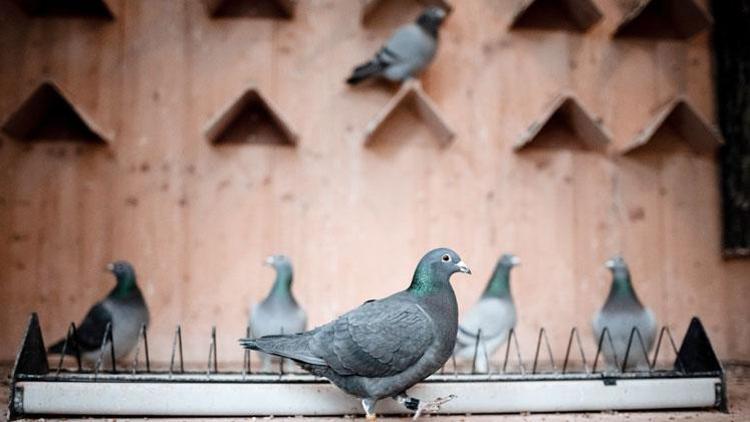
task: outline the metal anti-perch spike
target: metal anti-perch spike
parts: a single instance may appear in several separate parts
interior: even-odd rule
[[[476,374],[476,361],[478,353],[478,347],[480,343],[482,331],[480,327],[477,332],[474,348],[474,350],[472,362],[472,367],[471,372],[472,374]]]
[[[681,372],[685,372],[685,366],[682,361],[681,357],[677,348],[670,330],[668,326],[663,326],[660,331],[653,359],[650,366],[652,370],[655,368],[660,351],[662,340],[665,332],[667,336],[673,351],[676,357],[676,364],[679,365],[679,369]]]
[[[55,376],[58,377],[61,371],[65,356],[68,350],[69,345],[75,341],[76,336],[77,332],[76,328],[75,323],[71,322],[67,331],[58,363],[56,370]],[[75,356],[77,363],[77,368],[79,372],[82,370],[82,365],[81,360],[80,351],[78,347],[74,347],[75,352]]]
[[[145,360],[146,366],[146,372],[149,373],[150,371],[150,360],[148,347],[147,332],[146,334],[147,329],[146,325],[142,324],[139,331],[139,338],[143,340]],[[138,370],[140,347],[140,343],[137,343],[134,355],[132,373],[136,374]]]
[[[623,373],[627,372],[627,364],[629,359],[632,343],[636,335],[639,341],[645,362],[647,363],[649,372],[651,372],[651,367],[649,364],[649,360],[648,353],[644,344],[643,339],[639,330],[636,326],[633,326],[629,338],[622,364],[621,371]]]
[[[569,361],[571,347],[574,339],[575,338],[580,354],[585,373],[590,373],[585,356],[584,350],[579,336],[577,327],[573,327],[571,330],[566,351],[562,372],[564,374],[566,374]]]
[[[114,345],[111,322],[108,322],[105,328],[105,332],[102,338],[100,350],[95,366],[95,377],[99,374],[103,361],[104,354],[106,350],[106,347],[109,341],[110,348],[112,371],[113,373],[117,373],[115,358],[115,354]]]
[[[595,359],[593,365],[592,372],[596,372],[596,370],[600,353],[603,354],[602,351],[603,341],[606,334],[607,338],[611,349],[614,362],[614,366],[618,371],[620,368],[619,361],[616,353],[613,340],[609,331],[608,327],[604,327],[598,341],[598,345],[596,354]]]
[[[210,340],[208,356],[207,368],[206,375],[209,377],[213,369],[213,373],[218,373],[217,351],[216,336],[216,327],[212,325]]]
[[[243,379],[249,374],[251,373],[251,353],[250,349],[243,348],[243,366],[242,373]],[[250,326],[246,326],[245,338],[250,338],[251,330]]]
[[[533,363],[532,374],[536,374],[537,370],[539,354],[542,340],[546,343],[550,366],[555,373],[557,370],[554,361],[552,350],[544,327],[542,327],[539,332],[534,359]]]
[[[181,325],[177,324],[173,340],[171,356],[169,370],[169,375],[173,374],[174,368],[174,363],[177,350],[179,353],[180,373],[184,373],[183,349],[182,342],[181,329]]]
[[[506,349],[505,357],[502,369],[502,373],[507,373],[507,366],[512,338],[516,349],[517,359],[520,371],[523,376],[526,371],[523,363],[522,356],[521,356],[519,343],[514,328],[510,328],[509,332]]]

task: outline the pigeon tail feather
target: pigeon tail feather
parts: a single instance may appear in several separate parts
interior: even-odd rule
[[[328,365],[324,360],[314,355],[310,349],[308,343],[310,339],[307,333],[290,335],[271,335],[262,337],[255,339],[246,338],[240,339],[240,344],[247,349],[254,350],[281,357],[313,365]]]
[[[380,73],[386,66],[381,61],[377,60],[372,60],[368,62],[358,66],[354,69],[350,77],[346,81],[347,84],[354,85],[359,83],[367,79]]]

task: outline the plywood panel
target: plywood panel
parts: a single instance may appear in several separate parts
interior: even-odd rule
[[[116,20],[103,23],[83,20],[30,18],[4,1],[0,5],[0,116],[7,116],[41,80],[53,80],[65,87],[90,117],[115,133],[107,148],[42,143],[26,144],[4,137],[0,148],[0,260],[4,265],[0,278],[0,359],[11,359],[28,312],[38,310],[48,339],[64,333],[68,320],[80,318],[90,304],[110,289],[112,280],[100,270],[108,260],[123,258],[134,262],[153,315],[152,358],[167,361],[175,323],[183,323],[187,359],[204,362],[211,325],[218,325],[220,361],[242,360],[236,340],[244,331],[249,304],[263,298],[274,276],[261,262],[268,253],[287,253],[295,263],[295,292],[315,326],[360,303],[405,287],[422,252],[442,244],[455,248],[474,270],[473,277],[456,277],[454,284],[463,311],[478,298],[498,256],[507,250],[521,256],[524,264],[514,272],[512,287],[519,309],[519,337],[528,356],[540,326],[547,327],[555,352],[563,353],[570,326],[579,326],[589,349],[589,318],[604,300],[610,278],[602,263],[612,254],[623,253],[630,264],[641,299],[680,335],[693,313],[703,317],[722,358],[750,359],[747,298],[750,263],[720,260],[716,166],[711,157],[696,157],[688,151],[639,159],[566,148],[542,148],[515,153],[511,145],[556,95],[571,91],[613,133],[612,152],[627,144],[667,100],[685,94],[702,116],[713,116],[709,42],[704,33],[687,41],[612,39],[622,13],[614,0],[596,0],[604,19],[585,34],[556,31],[507,31],[515,2],[459,1],[445,25],[438,57],[422,78],[424,89],[456,133],[453,143],[441,149],[430,131],[411,113],[398,113],[369,148],[362,147],[362,130],[398,88],[380,83],[350,89],[343,81],[352,67],[375,52],[395,22],[413,19],[387,3],[363,26],[358,3],[341,0],[300,1],[293,20],[209,19],[200,1],[111,1]],[[299,136],[296,149],[273,145],[212,146],[201,133],[206,120],[249,85],[267,95]],[[550,135],[562,141],[568,133]]]

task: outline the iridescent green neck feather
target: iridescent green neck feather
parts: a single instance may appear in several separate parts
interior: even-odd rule
[[[113,296],[117,298],[123,298],[127,297],[135,290],[136,286],[136,278],[134,272],[130,271],[125,272],[116,274],[117,283],[113,293]]]
[[[640,303],[640,302],[636,295],[631,282],[630,274],[627,268],[617,268],[613,270],[613,280],[610,292],[608,297],[608,301],[634,300],[636,302]]]
[[[414,273],[412,281],[408,289],[407,290],[419,296],[423,296],[431,294],[439,290],[442,283],[439,282],[438,277],[428,263],[424,262],[420,262]]]
[[[272,288],[271,294],[281,296],[288,295],[290,291],[293,278],[293,274],[291,266],[287,265],[275,265],[276,272],[276,276],[274,284]]]
[[[499,298],[511,296],[509,284],[511,267],[507,265],[498,264],[495,269],[495,270],[482,295],[482,297],[494,297]]]

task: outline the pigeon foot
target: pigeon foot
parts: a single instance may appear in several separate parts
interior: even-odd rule
[[[442,398],[439,397],[429,402],[418,401],[417,409],[413,417],[413,421],[417,419],[423,414],[431,413],[439,411],[442,405],[456,398],[457,396],[453,394],[449,395],[449,396]]]
[[[394,397],[397,402],[405,406],[407,409],[415,412],[413,419],[416,420],[421,414],[435,412],[439,410],[442,405],[456,398],[456,395],[452,394],[444,398],[436,398],[435,400],[428,402],[424,402],[416,398],[408,396],[406,393],[402,393]]]

